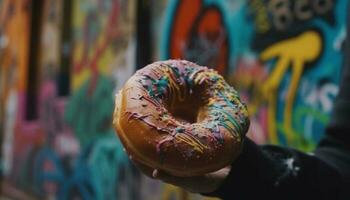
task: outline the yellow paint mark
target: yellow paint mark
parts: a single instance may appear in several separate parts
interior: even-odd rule
[[[161,200],[170,200],[174,199],[179,200],[192,200],[196,199],[201,200],[220,200],[219,198],[209,197],[200,196],[199,194],[189,193],[182,189],[176,186],[168,184],[164,184],[162,190]]]
[[[169,184],[164,184],[164,186],[161,199],[164,200],[176,199],[181,200],[189,200],[187,192],[180,188]]]
[[[75,55],[73,55],[76,61],[81,61],[83,56],[84,48],[82,44],[83,43],[76,43],[74,47],[74,51],[73,54]]]
[[[79,88],[89,79],[91,75],[91,71],[88,69],[84,68],[80,73],[76,74],[74,74],[74,76],[72,80],[72,85],[73,91],[74,91]]]
[[[287,93],[284,111],[284,118],[283,123],[285,127],[287,140],[288,144],[294,140],[294,136],[292,126],[292,110],[294,103],[297,88],[306,62],[312,62],[320,55],[322,42],[319,34],[314,31],[308,31],[298,36],[281,42],[280,42],[269,47],[261,53],[261,59],[265,61],[278,57],[277,63],[270,76],[265,82],[262,89],[263,94],[268,102],[268,126],[269,136],[272,143],[276,143],[278,142],[276,126],[276,108],[278,88],[284,75],[290,66],[292,69],[291,81]]]
[[[74,15],[73,20],[73,27],[78,27],[82,25],[84,21],[84,13],[82,7],[83,3],[80,1],[72,1],[74,2],[73,5],[73,13],[78,13]]]
[[[111,49],[113,48],[106,48],[106,49],[99,59],[98,58],[97,64],[99,73],[104,75],[108,75],[108,77],[111,73],[111,69],[114,67],[114,68],[118,68],[119,66],[109,66],[115,62],[111,62],[116,58],[115,52]]]

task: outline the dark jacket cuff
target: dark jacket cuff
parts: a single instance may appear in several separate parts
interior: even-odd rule
[[[264,160],[260,159],[263,157],[261,149],[252,141],[250,139],[246,138],[244,142],[243,148],[241,153],[237,159],[233,162],[231,171],[225,180],[217,190],[211,193],[205,193],[202,195],[208,196],[223,197],[227,198],[231,194],[235,194],[234,199],[244,198],[240,195],[249,192],[263,192],[261,191],[251,191],[251,188],[262,188],[261,186],[255,187],[252,185],[256,184],[257,177],[262,176],[260,170],[262,165],[269,165],[268,163],[264,163]]]

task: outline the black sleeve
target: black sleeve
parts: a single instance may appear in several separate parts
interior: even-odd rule
[[[317,155],[311,154],[307,154],[291,149],[283,147],[271,145],[259,146],[246,138],[242,153],[237,160],[233,163],[231,171],[225,181],[218,190],[213,193],[206,195],[219,197],[223,199],[233,199],[240,200],[261,199],[278,200],[282,199],[286,200],[319,199],[332,200],[345,199],[345,183],[342,174],[331,165],[326,162]]]
[[[313,154],[308,154],[289,148],[271,145],[259,146],[248,139],[245,140],[242,153],[232,165],[232,169],[229,175],[217,191],[206,195],[219,197],[223,199],[248,200],[253,199],[292,199],[290,200],[314,199],[335,200],[339,199],[350,200],[350,16],[348,17],[347,38],[344,47],[344,62],[342,72],[342,76],[339,93],[335,102],[331,120],[326,130],[325,135],[315,150]]]

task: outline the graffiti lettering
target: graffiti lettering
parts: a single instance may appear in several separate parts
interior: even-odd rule
[[[295,2],[295,11],[296,17],[300,19],[301,20],[306,20],[311,18],[312,17],[312,13],[310,9],[308,9],[309,7],[309,1],[307,0],[300,0]]]
[[[269,4],[269,9],[271,12],[273,16],[273,21],[275,26],[277,30],[283,30],[287,27],[292,23],[293,17],[290,11],[289,6],[290,8],[290,4],[289,0],[271,0]]]
[[[273,19],[272,19],[274,26],[277,30],[285,30],[290,27],[296,19],[301,21],[308,20],[312,18],[316,15],[323,15],[327,13],[332,10],[334,5],[333,0],[299,0],[295,1],[285,0],[270,0],[268,7]]]
[[[312,1],[313,8],[314,8],[317,14],[324,14],[328,12],[333,8],[334,4],[333,0],[316,0]]]
[[[256,13],[255,14],[255,22],[257,26],[257,30],[259,33],[263,33],[269,30],[271,25],[270,24],[269,19],[268,21],[267,9],[262,0],[252,0],[249,5],[251,8],[252,12]]]

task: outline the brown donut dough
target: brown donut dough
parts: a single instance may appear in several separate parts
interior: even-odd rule
[[[215,171],[228,165],[239,155],[244,136],[248,129],[249,125],[248,113],[246,107],[240,100],[236,91],[215,71],[184,60],[167,60],[153,63],[136,72],[126,83],[116,96],[113,124],[119,137],[127,152],[136,161],[153,169],[159,169],[176,176],[196,176]]]

